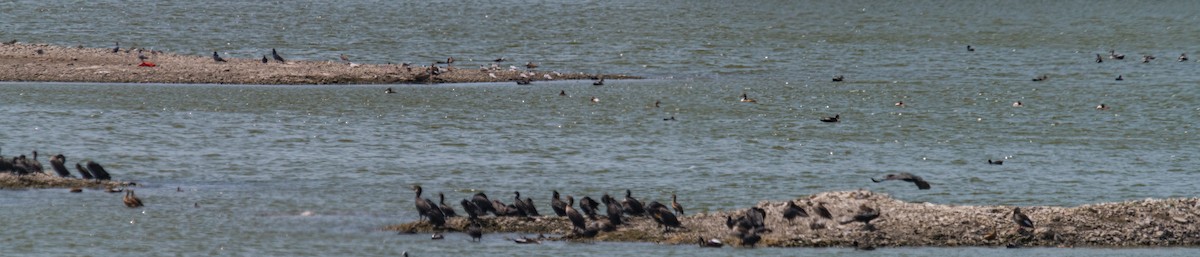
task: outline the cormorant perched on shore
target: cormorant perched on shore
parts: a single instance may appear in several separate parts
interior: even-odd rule
[[[656,201],[653,201],[647,207],[647,212],[653,220],[663,227],[663,233],[669,232],[671,228],[683,228],[681,223],[668,207]]]
[[[120,49],[119,42],[115,42],[115,46],[112,50],[112,53],[119,53]]]
[[[591,220],[596,220],[597,211],[599,203],[587,196],[581,198],[578,206],[580,211],[582,211],[587,218]]]
[[[272,52],[271,52],[273,59],[281,63],[286,63],[286,62],[283,57],[278,54],[275,48],[272,48]]]
[[[451,206],[445,203],[445,198],[443,193],[438,193],[439,197],[439,207],[443,215],[447,218],[457,217],[457,213],[455,212]]]
[[[782,216],[790,222],[797,217],[808,217],[809,215],[806,210],[796,205],[793,200],[788,200],[786,204],[782,213]]]
[[[482,192],[474,194],[471,200],[474,205],[478,208],[479,213],[476,214],[479,216],[483,216],[490,212],[497,216],[501,215],[497,213],[496,210],[492,204],[492,201]]]
[[[610,225],[617,226],[623,224],[622,215],[624,211],[621,205],[612,197],[607,194],[603,195],[601,200],[606,206],[606,212]]]
[[[562,217],[566,216],[565,209],[566,203],[561,200],[560,193],[556,190],[552,190],[552,195],[551,206],[553,210],[557,216]]]
[[[581,233],[586,230],[586,222],[583,216],[577,211],[572,207],[574,200],[572,196],[568,195],[567,197],[567,204],[565,207],[565,212],[568,218],[573,226],[573,230],[577,233]]]
[[[88,161],[86,165],[89,172],[93,175],[95,179],[100,180],[111,180],[111,177],[101,165],[93,161]]]
[[[832,219],[832,215],[830,211],[823,205],[823,202],[818,202],[816,207],[816,211],[819,216],[825,219]]]
[[[79,172],[81,176],[84,179],[89,180],[94,179],[94,178],[88,170],[84,168],[81,164],[77,163],[75,166],[77,170],[78,174]]]
[[[220,57],[216,51],[214,51],[212,56],[215,62],[227,62],[226,60]]]
[[[59,155],[52,156],[49,162],[50,162],[53,170],[61,177],[71,177],[69,170],[66,168],[65,164],[66,158],[61,154],[57,154]]]
[[[924,180],[920,177],[907,172],[903,172],[896,174],[887,174],[885,178],[881,180],[878,180],[874,178],[870,178],[873,182],[878,183],[885,181],[892,180],[900,180],[913,183],[921,190],[927,190],[931,188],[929,183]]]
[[[268,63],[269,61],[267,57],[265,56],[267,55],[263,55],[261,59],[261,62],[264,64]]]
[[[644,205],[638,200],[631,195],[631,190],[627,189],[625,199],[621,203],[623,208],[625,212],[632,216],[639,216],[645,214]]]
[[[535,205],[533,204],[531,199],[527,197],[523,201],[520,197],[519,191],[514,191],[515,194],[514,199],[514,206],[527,216],[532,217],[540,216],[536,209]]]

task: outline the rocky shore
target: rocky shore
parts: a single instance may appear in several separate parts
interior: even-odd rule
[[[10,173],[0,173],[0,189],[8,190],[37,188],[41,189],[52,188],[67,188],[83,190],[83,189],[96,190],[118,189],[131,184],[129,182],[117,181],[99,181],[87,179],[71,178],[65,178],[43,173],[36,173],[25,175],[17,175]]]
[[[265,64],[259,59],[247,59],[223,57],[227,62],[217,62],[210,56],[197,56],[155,52],[146,50],[141,53],[153,67],[143,66],[137,50],[122,49],[115,53],[109,48],[66,47],[43,44],[14,43],[0,44],[0,81],[80,82],[141,83],[209,83],[232,84],[373,84],[428,83],[513,82],[526,79],[530,81],[563,80],[588,80],[602,77],[606,79],[635,79],[640,77],[617,74],[592,74],[560,72],[542,69],[527,69],[523,63],[502,62],[493,67],[490,60],[482,70],[479,65],[483,63],[441,65],[436,75],[430,75],[430,66],[398,64],[362,64],[347,62],[288,60],[284,63],[272,60]],[[510,66],[521,67],[514,70]]]
[[[765,226],[772,231],[761,234],[762,239],[756,246],[779,247],[897,247],[928,246],[1037,247],[1127,247],[1200,246],[1200,207],[1198,198],[1129,201],[1125,202],[1092,204],[1074,207],[1022,206],[1021,211],[1034,221],[1034,228],[1019,229],[1011,216],[1014,206],[962,206],[906,202],[894,199],[887,195],[868,191],[850,191],[822,193],[793,201],[811,215],[788,221],[781,216],[786,202],[761,202],[755,206],[766,210]],[[632,217],[629,223],[612,232],[601,232],[591,239],[572,234],[570,222],[566,218],[549,216],[534,218],[482,217],[485,233],[511,233],[564,235],[549,240],[645,242],[665,244],[698,244],[699,238],[720,240],[731,246],[740,246],[740,241],[733,229],[726,226],[726,216],[739,216],[748,209],[696,214],[679,218],[686,229],[664,233],[656,223],[647,217]],[[413,222],[389,226],[384,229],[410,233],[453,232],[465,230],[468,221],[460,217],[448,219],[446,228],[436,230],[424,222]],[[863,204],[879,211],[881,215],[867,226],[859,222],[848,222]],[[816,214],[815,207],[821,202],[832,214],[832,219],[823,219]]]

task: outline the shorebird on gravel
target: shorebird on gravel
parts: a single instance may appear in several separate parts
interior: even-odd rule
[[[267,55],[263,55],[261,59],[261,62],[265,64],[269,62],[269,61],[266,56]]]
[[[120,49],[119,42],[115,42],[115,46],[112,51],[112,53],[119,53]]]
[[[273,59],[281,63],[286,63],[286,62],[283,57],[278,54],[276,50],[277,49],[272,48],[272,52],[271,52]]]
[[[213,58],[215,62],[226,62],[226,60],[220,57],[216,51],[214,51],[213,54]]]
[[[1013,211],[1011,215],[1012,220],[1018,225],[1018,231],[1023,228],[1034,228],[1034,224],[1032,220],[1028,216],[1021,212],[1020,207],[1014,207]]]

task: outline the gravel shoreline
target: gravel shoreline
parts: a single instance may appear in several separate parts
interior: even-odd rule
[[[347,62],[289,60],[285,64],[273,60],[263,64],[260,59],[224,58],[228,62],[215,62],[211,56],[196,56],[146,51],[142,53],[154,67],[141,66],[138,50],[113,52],[111,48],[66,47],[43,44],[5,43],[0,48],[0,81],[134,83],[267,84],[380,84],[435,83],[513,82],[526,79],[523,74],[531,81],[562,80],[588,80],[602,77],[606,79],[637,79],[641,77],[615,74],[562,73],[548,70],[524,69],[524,65],[511,62],[498,63],[497,68],[492,68],[489,61],[487,69],[478,68],[479,63],[448,66],[440,65],[443,70],[436,75],[429,75],[428,66],[393,64],[354,64]],[[523,69],[509,69],[508,66],[519,66]]]
[[[1013,206],[963,206],[906,202],[894,199],[884,194],[867,191],[847,191],[822,193],[793,201],[812,216],[786,221],[781,214],[786,202],[761,202],[755,206],[766,210],[765,225],[771,232],[761,234],[762,239],[756,246],[779,247],[911,247],[917,246],[1036,247],[1152,247],[1200,245],[1200,228],[1196,223],[1200,214],[1200,198],[1147,200],[1092,204],[1074,207],[1022,206],[1021,210],[1034,221],[1034,229],[1019,229],[1011,217]],[[726,216],[737,217],[747,210],[739,210],[697,214],[679,218],[686,229],[664,233],[655,222],[645,217],[636,217],[613,232],[601,232],[592,239],[570,234],[571,223],[562,217],[544,216],[533,219],[489,216],[482,218],[485,233],[565,234],[548,240],[644,242],[667,244],[698,244],[698,238],[719,239],[729,246],[737,246],[741,243],[734,230],[725,226]],[[463,231],[468,222],[462,217],[448,219],[446,229],[434,229],[426,222],[412,222],[388,226],[383,229],[412,233],[452,232]],[[872,229],[859,222],[841,223],[850,219],[862,204],[878,210],[881,215],[871,222]],[[834,215],[832,220],[820,219],[813,208],[820,202]]]

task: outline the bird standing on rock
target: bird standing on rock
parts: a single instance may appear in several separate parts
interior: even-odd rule
[[[276,50],[277,49],[272,48],[272,52],[271,52],[273,59],[281,63],[286,63],[286,62],[283,57],[278,54]]]
[[[1034,224],[1032,220],[1028,216],[1021,212],[1020,207],[1014,207],[1012,214],[1012,220],[1018,225],[1018,229],[1025,228],[1034,228]]]
[[[786,204],[782,214],[784,218],[791,222],[794,218],[799,217],[808,217],[809,215],[806,210],[796,205],[795,205],[794,201],[789,200]]]

